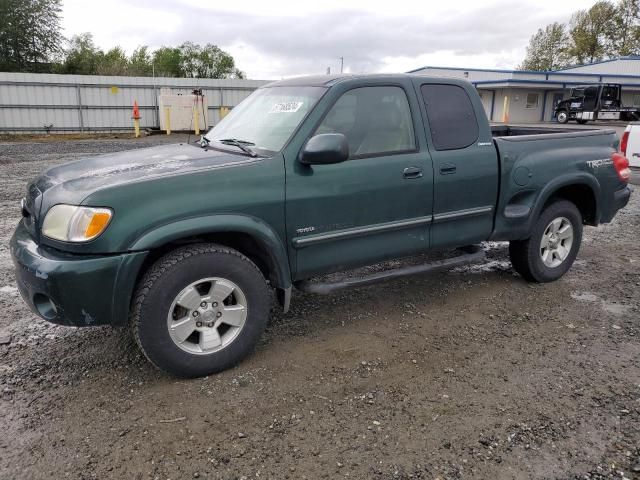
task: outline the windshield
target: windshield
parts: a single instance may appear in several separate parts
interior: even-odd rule
[[[291,87],[270,87],[258,89],[243,101],[205,135],[206,139],[212,142],[231,139],[251,146],[252,150],[263,150],[269,152],[275,152],[280,151],[306,115],[327,89],[321,87],[293,86]]]

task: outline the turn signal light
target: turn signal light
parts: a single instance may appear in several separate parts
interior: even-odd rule
[[[100,234],[106,227],[109,222],[111,218],[111,213],[99,212],[94,213],[85,231],[84,236],[86,238],[93,238]]]

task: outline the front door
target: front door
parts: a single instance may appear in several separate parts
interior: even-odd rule
[[[598,86],[590,86],[585,89],[583,105],[582,106],[583,111],[594,111],[598,102],[599,88]]]
[[[476,96],[473,103],[467,92],[462,86],[450,84],[424,83],[420,89],[423,98],[429,125],[434,176],[434,190],[433,223],[431,231],[431,247],[462,246],[488,239],[493,229],[494,208],[498,192],[498,160],[488,123],[483,116],[482,107]]]
[[[432,211],[432,172],[427,150],[420,151],[421,136],[416,135],[416,112],[412,113],[407,95],[413,95],[415,106],[415,91],[400,84],[361,87],[343,91],[333,88],[334,101],[312,134],[341,133],[348,139],[350,160],[334,165],[303,165],[294,158],[286,158],[286,216],[290,258],[296,280],[331,271],[336,271],[423,251],[429,247],[429,229]]]

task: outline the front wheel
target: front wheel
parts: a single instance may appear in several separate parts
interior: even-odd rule
[[[576,257],[581,244],[582,232],[582,217],[580,212],[574,204],[565,200],[558,200],[550,205],[543,211],[533,227],[531,238],[520,241],[511,241],[509,248],[510,256],[514,269],[528,281],[542,283],[556,280],[563,276],[571,267]]]
[[[138,285],[131,311],[131,323],[135,339],[146,357],[157,367],[171,374],[182,377],[197,377],[221,371],[236,364],[252,351],[267,324],[270,306],[270,294],[263,275],[253,262],[235,250],[214,244],[198,244],[180,248],[159,259],[146,273]]]
[[[558,123],[565,124],[569,121],[569,116],[567,111],[565,110],[561,110],[557,112],[556,119]]]

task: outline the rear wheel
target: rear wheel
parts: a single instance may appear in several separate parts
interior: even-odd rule
[[[199,244],[180,248],[159,259],[147,272],[139,284],[131,311],[131,322],[135,338],[142,351],[155,366],[177,376],[186,377],[197,377],[221,371],[236,364],[251,352],[267,324],[270,305],[270,294],[263,275],[253,262],[235,250],[226,247],[210,244]]]
[[[526,240],[510,242],[509,252],[514,269],[528,281],[544,283],[556,280],[564,275],[569,269],[575,260],[580,246],[582,235],[582,218],[580,212],[574,204],[565,200],[558,200],[547,207],[541,214],[534,226],[531,237]]]
[[[558,123],[565,124],[569,121],[569,116],[567,111],[565,110],[561,110],[557,112],[556,119]]]

